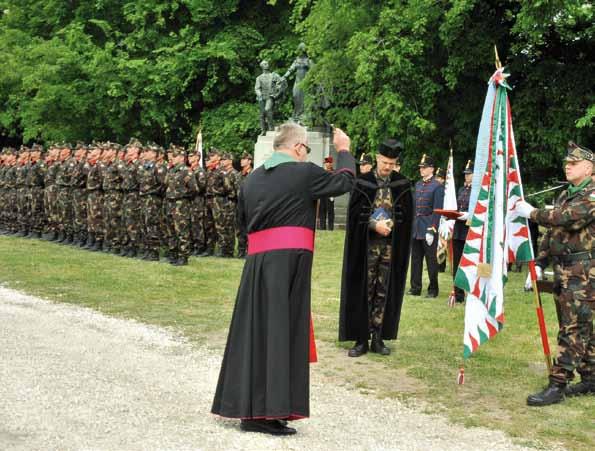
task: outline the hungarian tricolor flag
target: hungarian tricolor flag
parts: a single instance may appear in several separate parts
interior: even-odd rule
[[[482,344],[498,333],[504,325],[504,286],[507,281],[507,264],[517,261],[528,261],[533,259],[527,220],[518,216],[514,210],[516,202],[523,197],[521,181],[512,124],[511,110],[508,95],[509,86],[503,68],[499,68],[490,79],[477,140],[472,188],[469,207],[470,225],[458,271],[455,277],[455,285],[468,292],[465,311],[464,358],[468,357]]]

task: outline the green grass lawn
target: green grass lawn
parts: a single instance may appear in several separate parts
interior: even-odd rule
[[[336,343],[343,242],[343,232],[318,232],[313,282],[313,314],[318,342],[334,350],[331,354],[342,357],[329,362],[338,381],[363,391],[373,390],[376,396],[420,399],[427,402],[426,410],[447,415],[451,420],[470,426],[482,426],[503,430],[523,444],[541,443],[544,448],[557,443],[572,449],[595,449],[595,397],[568,399],[563,404],[541,408],[528,408],[525,403],[526,396],[546,385],[545,369],[531,293],[523,292],[524,274],[512,273],[506,289],[506,324],[504,330],[481,348],[465,365],[466,384],[457,386],[456,378],[462,359],[463,307],[447,308],[446,298],[452,282],[447,274],[440,274],[441,294],[438,299],[406,297],[403,308],[399,340],[389,344],[394,350],[388,358],[370,354],[345,364],[344,354],[351,343]],[[0,284],[53,300],[86,306],[114,316],[136,319],[148,323],[175,328],[193,341],[221,350],[225,340],[243,262],[236,259],[192,258],[189,266],[177,267],[79,250],[74,248],[46,242],[1,236],[0,241]],[[556,320],[552,298],[547,293],[544,297],[545,311],[552,348],[555,349]],[[400,390],[404,377],[414,382],[414,389]],[[366,375],[366,363],[377,372],[373,377]],[[323,358],[317,365],[324,370],[326,364]],[[355,363],[361,371],[352,373]]]

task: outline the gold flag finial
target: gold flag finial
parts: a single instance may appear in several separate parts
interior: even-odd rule
[[[453,154],[452,141],[453,140],[449,139],[449,146],[451,156]]]
[[[494,45],[495,57],[495,63],[496,69],[501,69],[502,67],[501,61],[500,61],[498,53],[497,47],[498,46]]]

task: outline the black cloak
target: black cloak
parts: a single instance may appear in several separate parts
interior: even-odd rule
[[[378,185],[374,170],[359,177],[350,198],[345,239],[341,291],[339,341],[359,340],[369,337],[367,287],[367,258],[368,240],[371,232],[368,228],[369,218],[372,212]],[[382,339],[395,339],[397,335],[409,261],[414,208],[411,182],[399,173],[393,172],[389,183],[393,202],[393,220],[391,269],[382,332]]]

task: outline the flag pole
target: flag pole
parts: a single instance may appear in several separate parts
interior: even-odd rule
[[[448,249],[449,263],[451,271],[451,275],[453,279],[453,283],[450,295],[448,301],[448,306],[452,308],[455,306],[456,300],[456,291],[454,283],[454,266],[453,249],[453,245],[454,225],[453,227],[453,235],[451,235],[448,244]],[[449,161],[452,161],[453,157],[452,141],[449,139],[450,157]],[[452,168],[454,172],[454,168]]]
[[[537,284],[537,274],[535,268],[535,260],[533,259],[528,262],[528,265],[532,283],[534,295],[534,301],[543,350],[548,376],[551,372],[552,363],[551,358],[551,354],[543,310],[543,307],[539,290]],[[494,44],[495,60],[495,65],[497,69],[501,69],[503,67],[498,54],[497,46]]]

